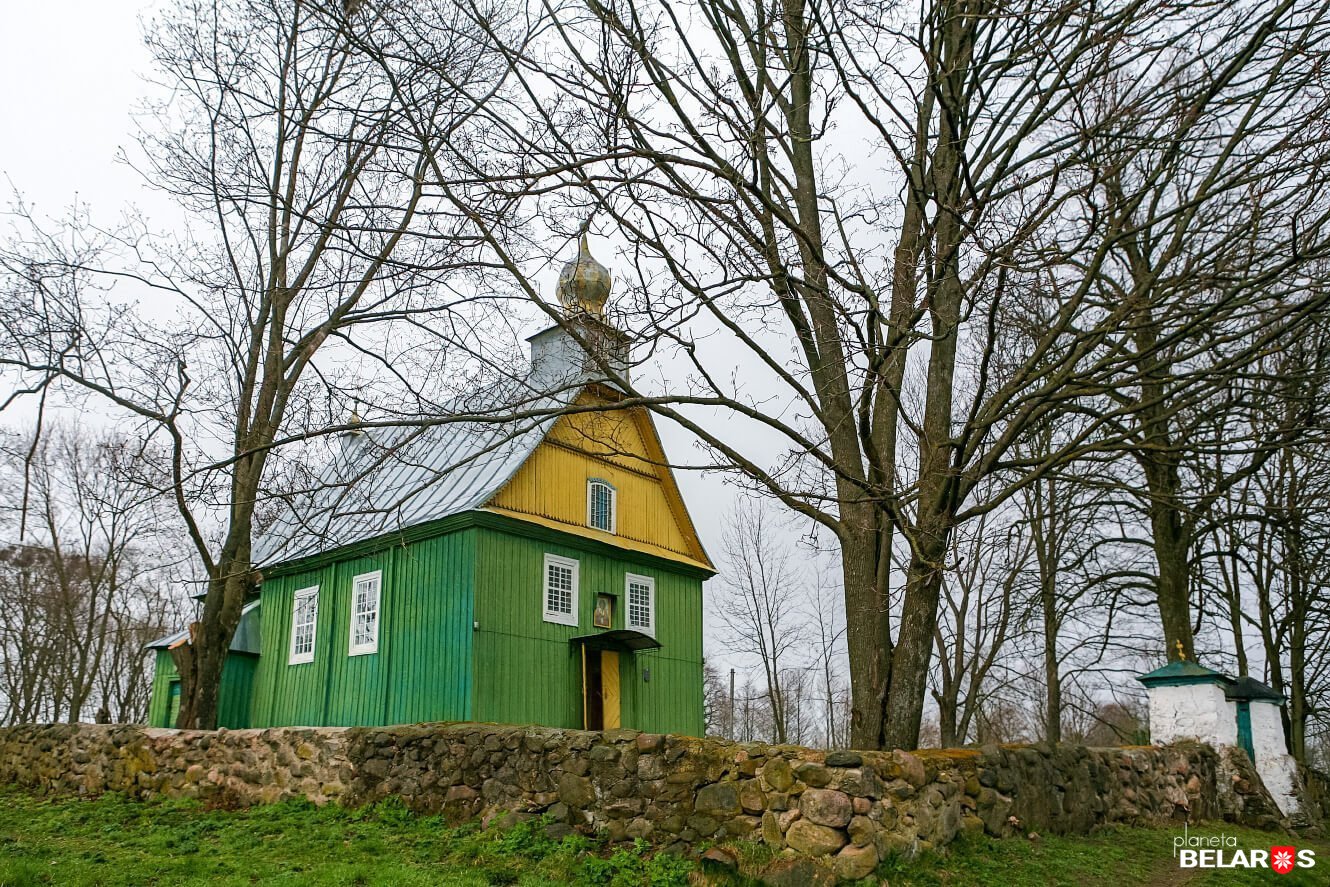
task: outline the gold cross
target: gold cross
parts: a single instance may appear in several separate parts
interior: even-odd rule
[[[1187,657],[1183,643],[1180,639],[1177,640],[1175,645],[1178,651],[1180,661],[1186,661]]]

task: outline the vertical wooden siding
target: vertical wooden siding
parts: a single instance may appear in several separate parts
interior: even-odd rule
[[[262,586],[264,621],[263,652],[255,681],[254,726],[307,725],[349,726],[469,719],[474,553],[473,531],[465,530],[271,579]],[[353,578],[381,569],[379,643],[375,654],[348,655]],[[314,661],[294,665],[288,664],[293,595],[296,590],[319,585]]]
[[[538,447],[531,457],[492,501],[493,505],[514,512],[537,515],[565,524],[612,543],[617,536],[658,546],[670,552],[691,556],[689,543],[676,521],[659,480],[547,442]],[[587,528],[587,480],[598,478],[608,481],[617,491],[617,534],[601,533]],[[558,478],[557,484],[549,482],[550,478]]]
[[[475,684],[474,713],[477,720],[581,728],[581,664],[571,638],[593,632],[592,612],[597,591],[616,594],[614,628],[624,628],[624,582],[627,571],[656,578],[656,637],[664,647],[657,652],[620,655],[623,727],[700,736],[703,730],[701,581],[622,555],[612,556],[487,529],[479,531],[477,550]],[[580,563],[578,627],[543,622],[543,557],[546,552],[576,559]],[[650,668],[651,682],[643,681],[643,668]]]
[[[224,665],[219,695],[218,726],[230,729],[243,729],[250,726],[251,701],[254,674],[258,660],[252,655],[234,652],[228,655]],[[157,727],[176,727],[168,718],[171,683],[179,677],[169,650],[156,650],[154,670],[147,725]]]
[[[616,538],[647,544],[672,553],[706,564],[706,557],[667,467],[657,463],[662,459],[648,413],[637,409],[567,414],[556,420],[547,437],[487,505],[507,511],[544,518],[567,526],[571,532],[614,544]],[[616,489],[618,501],[615,535],[588,528],[587,481],[594,478],[606,480]],[[585,394],[578,403],[591,406],[599,401]]]
[[[169,692],[170,682],[178,676],[169,651],[159,648],[155,653],[154,669],[149,708],[147,718],[148,726],[157,727],[175,727],[167,722],[167,714],[169,703]]]

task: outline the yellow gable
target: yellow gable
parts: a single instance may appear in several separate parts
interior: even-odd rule
[[[559,417],[542,443],[486,506],[492,510],[626,548],[713,569],[697,536],[669,468],[649,414],[642,408],[572,413]],[[593,478],[608,481],[616,490],[617,517],[614,534],[588,527],[587,483]],[[581,407],[606,403],[585,392],[576,403]]]

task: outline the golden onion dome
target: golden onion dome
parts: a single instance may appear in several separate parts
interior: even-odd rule
[[[602,314],[611,286],[611,276],[609,270],[593,258],[589,251],[587,235],[582,233],[577,256],[565,265],[559,276],[556,292],[558,300],[570,314],[586,313],[598,316]]]

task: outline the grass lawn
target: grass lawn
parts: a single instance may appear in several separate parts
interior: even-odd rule
[[[39,885],[279,885],[437,885],[443,887],[564,884],[621,887],[686,885],[697,864],[667,855],[650,856],[640,847],[604,847],[582,836],[551,842],[535,822],[503,832],[484,832],[473,826],[449,827],[436,817],[416,817],[394,802],[357,810],[289,803],[237,811],[211,810],[191,802],[137,802],[110,795],[94,800],[45,800],[11,789],[0,789],[0,887]],[[934,885],[1002,885],[1008,887],[1105,884],[1122,885],[1217,885],[1330,883],[1330,845],[1274,838],[1266,834],[1217,825],[1200,831],[1236,835],[1244,849],[1289,843],[1318,850],[1321,866],[1280,877],[1269,871],[1180,873],[1172,856],[1173,830],[1117,829],[1084,838],[1047,838],[1039,841],[978,839],[910,860],[895,859],[884,862],[879,873],[894,887]],[[746,844],[737,848],[746,869],[759,865],[770,856],[766,849]],[[755,883],[742,876],[711,872],[707,883],[728,887]]]
[[[1131,887],[1159,887],[1184,884],[1188,887],[1228,887],[1232,885],[1330,885],[1330,843],[1289,837],[1217,823],[1192,826],[1192,834],[1235,836],[1242,850],[1288,845],[1316,850],[1317,866],[1280,875],[1269,869],[1181,870],[1173,853],[1173,841],[1182,829],[1160,828],[1111,828],[1087,837],[1044,837],[1037,841],[984,838],[952,844],[942,852],[926,854],[911,860],[889,860],[878,869],[892,887],[947,887],[963,885],[1001,885],[1007,887],[1091,887],[1095,885]]]

